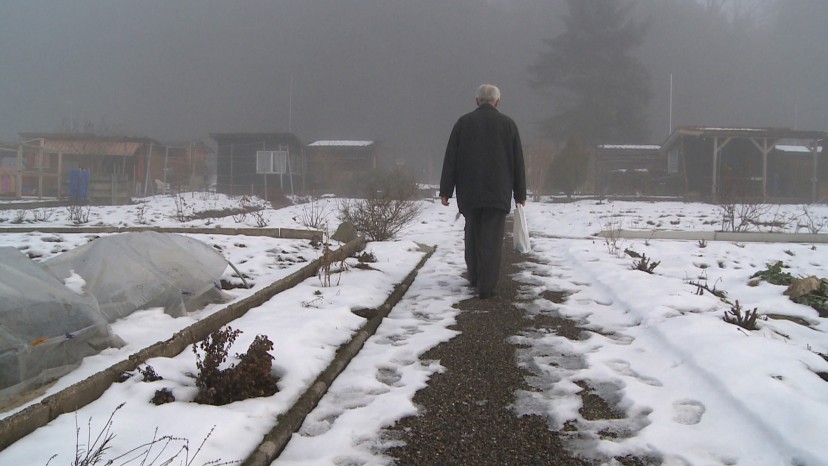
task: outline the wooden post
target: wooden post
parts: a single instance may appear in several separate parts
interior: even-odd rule
[[[719,148],[718,144],[719,140],[718,137],[714,137],[714,145],[712,165],[711,195],[712,195],[714,202],[717,201],[717,192],[718,170],[718,162]]]
[[[62,197],[62,153],[58,153],[58,157],[57,180],[57,197],[60,198]]]
[[[19,143],[17,154],[17,163],[16,184],[15,189],[17,198],[22,198],[22,171],[23,163],[22,165],[23,157],[23,145]]]
[[[818,198],[819,194],[818,189],[818,146],[817,141],[812,141],[809,147],[812,155],[812,202],[814,203],[818,202]]]
[[[147,195],[149,179],[150,175],[150,163],[151,159],[152,147],[153,143],[150,141],[149,148],[147,154],[146,161],[144,187],[143,192],[143,196]]]
[[[45,140],[41,138],[41,144],[38,151],[38,199],[42,199],[43,195],[43,151]]]

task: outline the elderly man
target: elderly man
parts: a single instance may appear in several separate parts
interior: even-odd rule
[[[479,297],[484,300],[494,295],[499,273],[506,216],[510,211],[512,197],[517,204],[526,205],[526,183],[523,153],[517,126],[511,118],[499,112],[497,108],[500,102],[500,91],[495,85],[483,84],[477,90],[475,99],[477,108],[459,118],[452,130],[445,153],[440,186],[440,195],[443,206],[447,206],[456,187],[458,209],[465,218],[465,256],[468,278],[472,286],[477,288]]]

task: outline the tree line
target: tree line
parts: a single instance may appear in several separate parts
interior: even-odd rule
[[[828,48],[823,46],[828,19],[828,8],[823,0],[636,0],[616,1],[594,0],[565,0],[556,33],[544,41],[544,48],[528,69],[531,85],[549,107],[548,117],[538,123],[546,140],[530,147],[527,163],[532,167],[535,186],[571,194],[584,182],[590,149],[601,144],[643,144],[663,141],[676,125],[722,125],[790,127],[797,129],[826,129],[802,126],[824,124],[825,92],[815,94],[828,75]],[[668,111],[676,114],[668,123]]]

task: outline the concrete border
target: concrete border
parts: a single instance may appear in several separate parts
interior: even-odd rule
[[[127,360],[121,361],[30,406],[1,420],[0,421],[0,451],[63,414],[75,411],[97,399],[125,372],[134,370],[142,363],[148,359],[156,357],[173,357],[186,349],[186,347],[203,339],[208,335],[245,314],[249,309],[259,306],[277,294],[295,286],[303,281],[316,275],[321,265],[322,259],[318,258],[297,271],[256,292],[250,296],[232,304],[181,330],[165,341],[160,341],[129,356]],[[333,261],[340,261],[365,247],[365,239],[360,237],[344,245],[333,252]]]
[[[611,237],[629,239],[660,239],[706,241],[751,242],[774,243],[828,243],[828,234],[749,232],[729,232],[715,231],[711,232],[644,230],[617,230],[613,231],[602,231],[596,235],[605,239]]]
[[[268,236],[286,239],[309,239],[317,238],[321,240],[323,236],[321,231],[284,228],[228,228],[220,227],[212,228],[162,227],[148,227],[18,227],[0,227],[0,233],[28,233],[35,232],[57,234],[81,234],[118,233],[152,231],[168,233],[191,234],[212,234],[232,236],[238,235],[251,236]]]
[[[356,332],[351,340],[339,348],[333,360],[298,399],[289,410],[278,418],[276,426],[265,436],[259,445],[242,464],[246,466],[267,466],[275,460],[286,446],[294,433],[298,431],[308,414],[314,409],[338,376],[359,352],[365,343],[376,331],[383,320],[402,298],[416,277],[419,271],[435,251],[436,247],[420,246],[426,249],[426,254],[415,267],[393,291],[380,307],[366,313],[371,315],[367,322]],[[365,313],[365,309],[358,314]]]

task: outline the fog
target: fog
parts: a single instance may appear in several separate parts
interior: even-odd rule
[[[190,0],[74,0],[70,2],[31,0],[2,0],[0,12],[0,139],[15,141],[19,132],[55,131],[92,125],[97,133],[150,137],[166,143],[204,138],[212,132],[293,131],[305,143],[318,139],[370,139],[379,141],[387,160],[405,160],[420,169],[440,158],[452,124],[459,115],[472,109],[474,88],[485,81],[499,85],[503,93],[501,110],[516,119],[525,141],[540,137],[536,122],[554,112],[554,105],[531,90],[527,68],[545,47],[544,40],[560,32],[563,2],[554,0]],[[636,12],[651,22],[650,32],[637,54],[653,77],[649,143],[662,143],[669,131],[670,75],[673,79],[673,125],[756,125],[828,130],[828,27],[828,2],[821,0],[782,0],[782,12],[768,0],[725,1],[745,10],[755,2],[762,10],[741,23],[698,13],[706,9],[687,9],[688,0],[639,0]]]

